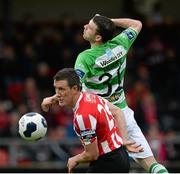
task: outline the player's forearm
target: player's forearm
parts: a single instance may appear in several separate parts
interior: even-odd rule
[[[127,126],[126,123],[125,116],[122,110],[116,106],[114,105],[110,102],[107,103],[110,110],[115,120],[117,126],[121,134],[122,138],[124,142],[128,140]]]
[[[75,156],[76,162],[79,163],[83,163],[90,162],[96,160],[97,160],[98,156],[99,155],[95,156],[97,155],[92,155],[89,153],[85,151],[83,151],[83,152]]]
[[[120,110],[119,110],[115,113],[114,117],[118,128],[121,134],[123,141],[124,142],[126,142],[128,139],[127,127],[125,117],[122,111]]]
[[[127,18],[118,18],[114,19],[111,19],[117,27],[128,28],[130,27],[137,31],[139,33],[140,32],[142,28],[142,24],[141,21]]]

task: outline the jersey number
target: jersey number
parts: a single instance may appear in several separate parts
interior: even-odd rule
[[[102,106],[104,105],[98,104],[98,110],[102,115],[102,110],[104,111],[108,124],[110,132],[111,131],[113,130],[111,129],[113,129],[115,125],[114,126],[114,121],[112,117],[112,115],[109,115],[110,111],[108,106],[107,105],[106,103],[104,107]],[[112,139],[114,146],[118,148],[119,147],[118,142],[118,141],[122,141],[121,137],[118,135],[116,131],[114,131],[112,132],[111,133],[111,139]]]
[[[100,95],[102,97],[107,97],[111,95],[112,93],[112,84],[110,82],[111,78],[112,80],[112,75],[109,73],[105,73],[101,75],[98,80],[101,81],[102,81],[103,78],[108,77],[106,81],[104,81],[104,84],[107,85],[108,89],[106,93],[102,94],[97,94]],[[115,91],[116,92],[120,91],[122,89],[120,77],[120,66],[117,71],[118,81],[118,86]]]

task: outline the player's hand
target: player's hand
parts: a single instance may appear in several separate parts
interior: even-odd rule
[[[57,94],[53,95],[54,96],[44,98],[41,104],[41,107],[44,112],[48,112],[51,105],[57,103],[58,103],[58,97],[55,95]]]
[[[136,141],[130,140],[128,140],[124,142],[124,146],[126,147],[127,151],[134,153],[143,152],[144,150],[144,149],[141,144],[134,142]]]
[[[72,173],[72,169],[76,167],[78,164],[78,163],[75,159],[75,157],[72,157],[68,159],[67,168],[68,166],[68,173]]]

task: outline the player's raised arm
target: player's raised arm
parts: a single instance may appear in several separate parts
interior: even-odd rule
[[[142,28],[142,24],[141,21],[133,19],[127,18],[117,18],[115,19],[111,19],[115,25],[115,26],[125,28],[129,28],[129,27],[133,29],[138,33],[140,32]]]

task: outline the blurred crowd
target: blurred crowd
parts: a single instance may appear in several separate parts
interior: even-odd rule
[[[60,69],[66,67],[73,67],[78,54],[89,47],[88,43],[82,37],[83,26],[87,21],[78,22],[70,16],[66,15],[58,22],[34,22],[32,15],[26,15],[22,21],[13,24],[11,31],[8,35],[4,34],[3,30],[0,30],[0,137],[18,137],[17,127],[19,118],[25,113],[34,111],[40,113],[46,118],[48,125],[48,138],[56,140],[68,137],[68,138],[75,137],[72,126],[72,111],[66,108],[61,108],[54,107],[47,113],[43,113],[40,107],[43,98],[54,93],[53,84],[53,75]],[[180,129],[180,58],[179,42],[180,40],[180,23],[174,23],[171,19],[167,19],[162,22],[157,22],[149,21],[143,22],[143,29],[139,36],[130,50],[129,50],[125,80],[125,88],[127,100],[129,105],[135,112],[136,119],[139,125],[147,137],[154,152],[159,160],[174,159],[178,158],[177,153],[172,156],[168,155],[168,150],[172,152],[172,148],[167,148],[164,144],[164,138],[175,136]]]

